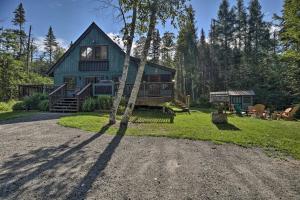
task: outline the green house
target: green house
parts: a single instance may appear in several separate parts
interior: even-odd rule
[[[122,74],[125,52],[106,34],[93,22],[76,41],[54,65],[48,70],[47,74],[54,77],[54,84],[57,88],[49,94],[50,100],[50,110],[55,111],[78,111],[83,101],[89,96],[108,95],[114,96],[116,94],[120,78]],[[136,105],[156,105],[167,101],[171,101],[174,97],[174,81],[175,70],[171,68],[150,62],[146,63],[144,74]],[[126,85],[124,93],[125,97],[129,96],[134,83],[140,59],[131,57]]]

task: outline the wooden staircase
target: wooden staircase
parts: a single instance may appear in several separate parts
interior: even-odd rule
[[[180,92],[181,91],[175,90],[175,97],[174,101],[175,105],[182,109],[182,112],[186,112],[190,113],[190,97],[189,95],[185,95]]]
[[[52,105],[50,109],[50,112],[77,112],[78,103],[77,98],[64,97],[66,98],[61,98]]]
[[[93,84],[89,83],[78,92],[75,95],[75,97],[66,97],[66,84],[63,84],[49,94],[49,108],[50,112],[76,112],[80,111],[82,105],[85,99],[91,96],[92,94],[92,85]]]

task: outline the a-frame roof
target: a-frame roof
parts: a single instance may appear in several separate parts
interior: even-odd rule
[[[52,65],[46,73],[48,75],[53,75],[54,70],[59,66],[75,47],[79,45],[79,44],[86,36],[92,29],[95,29],[101,33],[107,40],[111,41],[113,45],[123,53],[125,54],[125,53],[120,46],[115,43],[99,26],[97,26],[95,22],[92,22],[92,23],[77,40],[76,40],[74,44],[72,44],[70,48],[59,58],[57,62]],[[170,71],[174,74],[176,70],[165,66],[154,63],[148,62],[146,63],[151,64],[151,66],[165,70]],[[140,59],[131,56],[131,60],[138,63],[140,62]]]

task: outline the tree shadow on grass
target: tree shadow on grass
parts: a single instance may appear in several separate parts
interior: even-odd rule
[[[238,131],[242,130],[240,129],[234,125],[229,123],[224,123],[226,124],[215,124],[218,129],[221,130]]]
[[[85,161],[89,159],[86,151],[89,147],[88,144],[100,137],[109,129],[110,125],[104,125],[100,131],[89,138],[74,146],[75,147],[70,147],[71,144],[76,137],[56,147],[45,147],[34,150],[24,154],[15,154],[6,161],[0,165],[0,199],[4,199],[13,197],[13,199],[18,199],[23,197],[23,193],[33,191],[35,195],[41,195],[42,198],[56,199],[66,195],[70,188],[70,181],[74,177],[76,177],[76,171],[72,170],[85,165]],[[104,168],[112,155],[120,139],[118,134],[99,158],[96,167]],[[60,181],[54,177],[61,177]]]

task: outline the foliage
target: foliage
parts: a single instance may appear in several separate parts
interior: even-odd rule
[[[40,101],[38,105],[38,110],[43,111],[49,111],[49,100],[47,99]]]
[[[17,111],[26,110],[26,107],[24,102],[22,101],[18,102],[17,103],[13,105],[12,109],[13,111]]]
[[[96,100],[96,108],[102,110],[110,110],[112,108],[113,98],[111,96],[105,95],[101,95],[97,97]],[[122,105],[121,101],[120,104],[121,105]]]
[[[0,112],[8,111],[12,111],[12,107],[17,103],[15,100],[10,100],[7,102],[0,102]]]
[[[220,126],[214,125],[211,121],[211,110],[205,109],[200,110],[192,110],[191,114],[181,113],[177,113],[173,124],[169,123],[148,123],[130,124],[125,135],[144,136],[171,137],[172,138],[183,138],[197,140],[207,140],[222,143],[226,142],[244,146],[247,147],[256,146],[283,152],[293,156],[298,159],[300,159],[300,137],[298,133],[300,128],[300,122],[282,121],[272,121],[256,119],[255,118],[231,116],[228,117],[229,124]],[[79,115],[63,117],[59,121],[60,125],[71,127],[93,132],[97,132],[107,123],[108,115],[104,114],[77,114]],[[137,112],[133,113],[133,117],[137,116],[143,118],[150,116],[154,118],[160,117],[149,110],[148,112]],[[110,134],[114,134],[118,131],[116,127],[112,127],[106,132]]]
[[[52,64],[53,58],[53,53],[57,47],[58,45],[57,41],[56,43],[56,38],[54,34],[51,26],[50,26],[47,34],[44,41],[45,49],[45,51],[48,55],[49,60],[48,60],[50,64]]]
[[[296,119],[300,119],[300,103],[296,105],[294,105],[298,108],[294,116]]]
[[[82,107],[82,111],[85,112],[90,112],[95,110],[97,105],[97,103],[94,98],[91,97],[87,99],[83,102]]]
[[[49,67],[49,66],[45,52],[40,52],[34,38],[29,31],[28,36],[24,30],[24,26],[26,21],[25,16],[25,10],[21,2],[13,13],[14,16],[12,22],[18,28],[0,28],[0,86],[0,101],[6,101],[18,98],[18,84],[49,84],[53,83],[52,79],[44,76],[46,71]],[[58,46],[53,53],[53,61],[56,61],[63,52],[65,50]]]
[[[46,94],[40,93],[36,93],[31,96],[27,97],[25,97],[23,101],[25,106],[26,110],[39,110],[39,103],[45,100],[48,100],[48,95]]]

